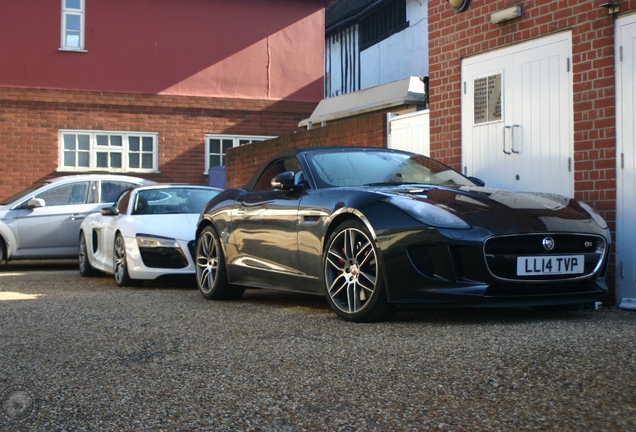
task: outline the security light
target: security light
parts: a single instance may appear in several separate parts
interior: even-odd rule
[[[470,0],[447,0],[451,8],[456,12],[461,12],[467,8],[470,2]]]

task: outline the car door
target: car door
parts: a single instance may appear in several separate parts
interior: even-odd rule
[[[272,162],[263,173],[256,185],[253,192],[247,193],[238,198],[232,212],[233,241],[236,245],[237,255],[232,264],[259,270],[263,273],[299,273],[299,262],[297,235],[298,213],[298,204],[303,191],[287,190],[274,190],[271,185],[271,179],[276,175],[286,171],[299,172],[300,168],[296,160],[292,158],[286,158]]]
[[[32,197],[43,200],[45,206],[39,207],[27,208],[23,205],[18,212],[16,220],[17,234],[17,248],[16,255],[23,257],[32,257],[77,256],[79,226],[86,215],[94,211],[97,205],[89,201],[91,182],[86,180],[57,185]]]

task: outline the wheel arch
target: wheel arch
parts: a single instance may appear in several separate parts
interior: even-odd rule
[[[8,262],[7,249],[4,238],[0,233],[0,263],[4,260],[7,264]]]
[[[2,247],[3,254],[3,258],[7,263],[15,251],[17,243],[16,239],[14,235],[4,224],[0,224],[0,247]]]
[[[343,208],[334,213],[329,220],[328,225],[323,238],[322,246],[323,254],[327,244],[328,240],[339,225],[348,220],[356,220],[364,224],[378,248],[376,232],[370,222],[364,214],[358,210],[353,208]]]

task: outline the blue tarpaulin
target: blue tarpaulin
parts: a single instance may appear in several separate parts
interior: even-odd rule
[[[217,187],[218,188],[225,189],[225,185],[226,183],[225,178],[226,166],[216,166],[209,169],[208,173],[209,177],[209,186]]]

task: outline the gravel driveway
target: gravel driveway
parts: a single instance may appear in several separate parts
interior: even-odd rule
[[[356,325],[336,318],[322,298],[262,290],[248,290],[241,301],[213,302],[204,300],[188,278],[148,283],[139,288],[118,288],[111,277],[81,278],[73,262],[42,263],[34,262],[0,267],[0,430],[77,430],[346,431],[497,430],[636,431],[636,312],[605,307],[577,312],[538,312],[530,310],[420,310],[400,312],[392,322]]]

